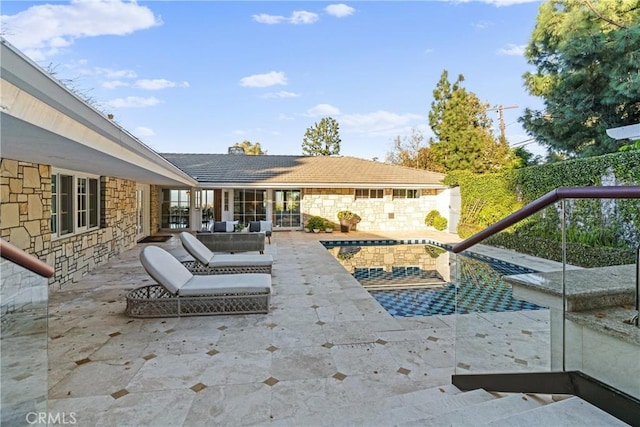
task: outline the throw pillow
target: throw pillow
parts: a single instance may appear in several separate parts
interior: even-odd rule
[[[260,221],[260,229],[259,231],[267,232],[268,231],[272,231],[272,221]]]
[[[261,231],[260,226],[260,221],[250,221],[249,226],[249,232],[257,232]]]
[[[226,232],[234,232],[238,223],[238,221],[226,221]]]
[[[226,232],[227,230],[226,222],[222,221],[220,222],[214,222],[213,227],[213,232]]]

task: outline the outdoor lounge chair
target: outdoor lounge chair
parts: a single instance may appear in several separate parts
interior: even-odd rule
[[[147,246],[141,251],[140,260],[145,270],[157,283],[132,290],[126,296],[127,303],[126,314],[132,317],[171,317],[203,315],[268,313],[271,293],[271,276],[267,274],[194,275],[173,256],[163,249],[155,246]]]
[[[197,275],[226,274],[251,273],[264,273],[271,274],[273,261],[273,257],[269,255],[245,254],[215,254],[193,235],[187,232],[182,232],[179,236],[184,248],[195,260],[182,262],[190,272]]]

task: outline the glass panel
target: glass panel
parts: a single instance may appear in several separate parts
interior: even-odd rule
[[[188,228],[189,226],[189,216],[190,194],[189,190],[181,190],[163,189],[162,192],[161,217],[162,217],[161,228],[179,229]]]
[[[578,370],[600,381],[640,399],[640,329],[630,320],[637,314],[636,299],[636,281],[638,277],[638,247],[640,243],[640,201],[636,200],[573,199],[564,201],[566,214],[565,251],[567,265],[564,277],[565,284],[564,343],[564,368],[569,371]]]
[[[2,386],[0,390],[0,404],[1,412],[0,425],[28,425],[29,421],[24,418],[30,413],[45,413],[47,409],[48,375],[47,345],[48,339],[47,321],[48,289],[48,280],[5,259],[0,259],[0,275],[1,279],[0,294],[1,307],[0,358],[0,382]]]
[[[215,217],[214,190],[201,190],[201,204],[200,206],[202,214],[202,227],[207,228],[212,221],[213,221]]]
[[[77,178],[77,224],[78,228],[86,227],[87,223],[87,178]]]
[[[558,360],[558,350],[561,362],[562,335],[561,295],[552,300],[543,290],[535,287],[540,280],[540,271],[561,271],[563,264],[556,259],[561,253],[560,230],[558,224],[561,212],[560,205],[553,205],[508,230],[482,242],[452,258],[452,281],[456,289],[455,346],[455,374],[486,373],[534,372],[558,370],[554,365]],[[547,254],[545,258],[529,256],[523,253],[529,248],[535,248],[538,255]],[[554,331],[560,337],[553,337],[552,330],[554,321],[560,324]],[[539,219],[551,218],[552,227]],[[560,308],[560,312],[554,311],[554,307]]]
[[[98,191],[98,179],[89,179],[89,228],[98,227],[99,196]]]
[[[52,193],[51,208],[52,211],[51,216],[51,220],[50,224],[51,228],[51,234],[57,234],[58,228],[58,223],[57,208],[58,204],[57,181],[57,175],[53,174],[51,177],[51,188]]]
[[[59,206],[60,210],[59,214],[60,218],[59,222],[60,228],[59,234],[61,235],[68,234],[73,232],[73,176],[64,175],[60,175],[59,195]]]
[[[300,197],[301,193],[299,190],[274,190],[274,196],[272,214],[272,221],[276,227],[301,227]]]
[[[267,191],[259,189],[247,189],[243,190],[234,190],[234,219],[245,225],[251,221],[266,220]]]

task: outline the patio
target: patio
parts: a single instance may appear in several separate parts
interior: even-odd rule
[[[274,256],[272,309],[268,315],[238,315],[158,319],[134,319],[124,316],[126,292],[151,281],[137,260],[142,243],[62,291],[50,291],[49,312],[49,413],[74,413],[78,425],[282,425],[319,424],[340,425],[340,413],[349,413],[351,425],[356,414],[381,426],[401,421],[400,417],[380,418],[385,405],[410,392],[441,386],[437,393],[455,393],[449,385],[454,366],[453,334],[455,327],[453,316],[392,318],[317,241],[321,239],[358,239],[402,237],[355,233],[311,234],[299,232],[279,232],[264,252]],[[502,313],[499,323],[505,322],[524,325],[545,321],[516,313]],[[482,319],[477,331],[468,331],[470,345],[483,340],[493,323]],[[187,256],[176,237],[159,245],[180,257]],[[424,232],[409,237],[454,242],[457,236]],[[535,340],[524,347],[535,349]]]

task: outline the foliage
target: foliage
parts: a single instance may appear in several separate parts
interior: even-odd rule
[[[635,253],[634,249],[611,247],[594,247],[575,242],[567,244],[566,256],[568,264],[585,267],[598,267],[616,265],[630,264],[634,263]],[[507,232],[502,232],[487,239],[485,243],[495,246],[511,249],[521,253],[528,254],[543,258],[559,262],[563,261],[561,244],[557,241],[538,237],[530,237],[524,238],[516,234]]]
[[[540,143],[557,152],[583,157],[598,155],[617,151],[619,142],[607,137],[605,129],[640,122],[640,75],[637,70],[640,59],[640,8],[637,0],[603,0],[587,2],[583,0],[547,0],[540,5],[536,25],[526,49],[526,59],[537,68],[535,72],[527,72],[524,76],[525,85],[531,94],[544,99],[544,111],[527,110],[520,120],[528,133]]]
[[[492,123],[487,114],[488,104],[482,103],[474,93],[466,90],[462,85],[464,78],[461,74],[452,85],[448,79],[448,73],[445,69],[433,93],[434,98],[429,115],[429,124],[436,137],[430,139],[428,154],[431,161],[431,170],[442,172],[447,172],[455,170],[466,170],[478,173],[494,171],[504,166],[513,166],[514,157],[506,141],[496,139],[492,133]]]
[[[429,226],[433,226],[437,231],[442,231],[446,229],[448,223],[447,219],[442,216],[437,210],[431,210],[426,216],[424,221],[425,225]]]
[[[335,224],[331,221],[327,219],[325,219],[324,224],[322,228],[325,229],[331,229],[335,228]]]
[[[247,140],[242,141],[242,142],[233,144],[233,147],[238,147],[243,149],[245,154],[250,155],[265,155],[268,153],[262,150],[260,142],[252,143]]]
[[[311,229],[309,230],[320,229],[324,229],[325,227],[325,220],[323,217],[317,216],[310,216],[307,221],[306,228]]]
[[[440,231],[444,231],[447,227],[448,223],[447,219],[441,216],[438,216],[434,218],[433,222],[433,226],[436,230]]]
[[[524,169],[510,170],[480,175],[464,171],[458,171],[448,174],[443,181],[447,185],[460,187],[462,201],[461,206],[461,214],[457,229],[458,235],[464,238],[468,237],[509,215],[516,210],[522,207],[522,202],[518,200],[514,177]]]
[[[451,173],[443,180],[447,184],[460,186],[462,201],[461,219],[457,230],[460,237],[466,238],[512,213],[524,204],[529,203],[560,187],[575,187],[607,185],[638,185],[640,181],[640,151],[627,151],[601,156],[530,167],[493,174],[476,175],[462,172]],[[567,239],[570,249],[570,264],[594,266],[619,264],[629,259],[626,250],[640,244],[640,202],[636,200],[601,201],[597,200],[568,200],[565,204],[567,215]],[[492,244],[551,259],[559,260],[561,236],[561,216],[557,205],[551,205],[541,211],[521,221],[506,231],[487,239],[486,243]],[[614,261],[618,255],[623,261]]]
[[[316,156],[323,156],[338,155],[340,152],[340,146],[341,140],[339,134],[339,125],[337,121],[331,117],[321,118],[320,121],[307,129],[303,138],[302,149],[303,155]]]
[[[342,221],[348,221],[354,223],[358,223],[363,218],[361,218],[356,214],[350,211],[338,211],[338,219]]]
[[[426,226],[433,226],[434,219],[440,215],[439,211],[435,210],[431,210],[426,216],[424,222]]]
[[[425,252],[432,258],[437,258],[442,254],[448,252],[444,249],[436,246],[430,245],[424,245]]]
[[[437,171],[440,169],[438,165],[434,165],[430,150],[427,145],[423,144],[424,140],[424,136],[418,129],[412,128],[410,137],[401,138],[399,135],[393,141],[394,145],[392,151],[386,154],[386,161],[393,164],[420,169],[425,169],[433,171]]]

